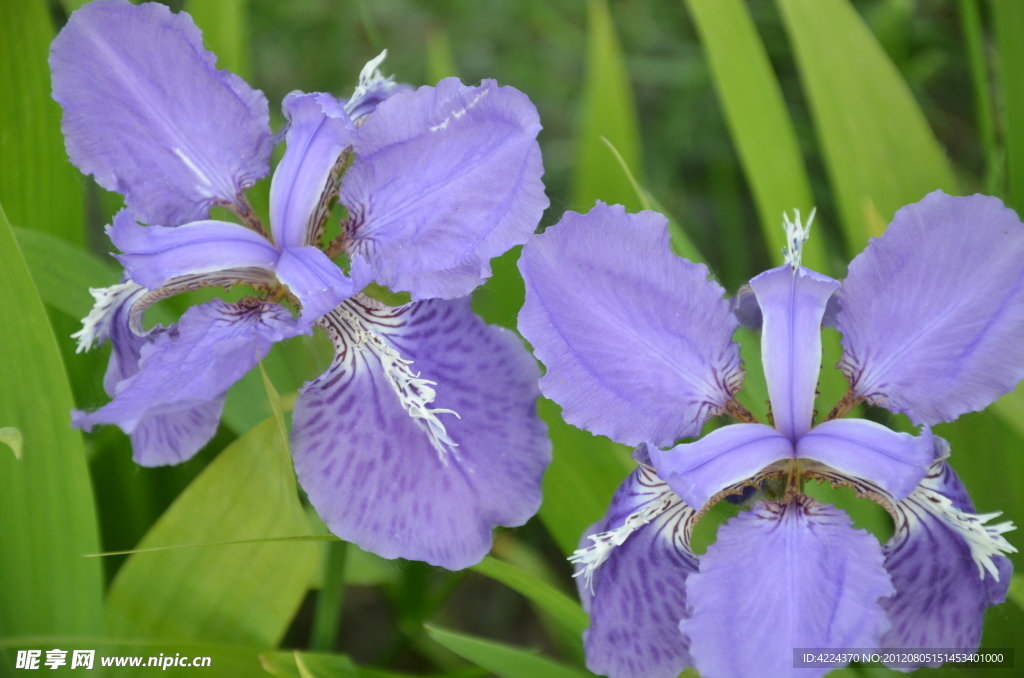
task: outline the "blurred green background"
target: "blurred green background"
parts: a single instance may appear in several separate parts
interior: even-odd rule
[[[328,358],[322,338],[301,338],[276,347],[264,363],[270,388],[257,370],[232,389],[218,436],[195,459],[174,468],[146,469],[132,464],[127,437],[111,426],[84,437],[66,426],[70,408],[96,408],[106,400],[101,381],[110,347],[77,356],[70,336],[93,303],[86,288],[112,284],[118,277],[103,228],[120,203],[67,163],[45,61],[50,41],[76,5],[75,0],[0,0],[0,266],[0,427],[17,426],[25,441],[21,460],[0,448],[0,676],[12,672],[18,648],[91,648],[108,655],[198,654],[214,657],[206,676],[379,676],[403,673],[514,678],[585,676],[579,632],[587,626],[566,561],[584,528],[602,516],[613,491],[632,467],[626,449],[561,423],[557,406],[541,402],[556,447],[540,515],[523,528],[499,532],[491,558],[469,572],[451,573],[416,562],[388,562],[325,537],[326,530],[296,492],[284,431],[296,388],[321,372]],[[468,83],[491,77],[526,92],[538,107],[550,207],[540,227],[555,223],[566,210],[587,211],[596,199],[669,214],[675,251],[707,265],[730,291],[781,259],[783,210],[819,211],[804,263],[836,277],[898,208],[938,188],[957,194],[985,192],[1024,207],[1024,3],[1012,0],[247,0],[192,0],[167,3],[191,12],[220,63],[265,92],[280,126],[279,101],[292,89],[348,95],[364,62],[388,48],[384,71],[417,86],[455,74]],[[953,462],[979,507],[1024,525],[1024,388],[982,411],[936,429],[953,444]],[[488,321],[513,327],[522,298],[515,249],[494,262],[495,277],[475,293],[474,306]],[[982,646],[1024,648],[1024,586],[1017,577],[1008,603],[989,610]],[[832,364],[839,358],[838,336],[827,331],[819,410],[833,406],[847,386]],[[756,334],[742,335],[749,376],[743,402],[756,411],[765,401]],[[879,508],[822,490],[880,537],[890,528]],[[239,541],[245,542],[88,559],[81,554]],[[945,667],[921,675],[1012,675],[1013,670]],[[153,315],[170,319],[203,295],[166,302]],[[713,511],[694,539],[709,543],[722,513]],[[896,675],[885,668],[863,666],[833,675]],[[249,193],[265,215],[267,181]],[[865,415],[901,428],[909,424],[872,409]]]

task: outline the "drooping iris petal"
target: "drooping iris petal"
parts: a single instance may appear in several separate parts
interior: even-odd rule
[[[74,414],[74,424],[88,431],[97,424],[116,424],[127,433],[134,434],[142,423],[155,417],[179,414],[207,407],[211,416],[200,420],[217,422],[225,391],[236,381],[246,374],[268,351],[272,343],[296,334],[295,323],[288,310],[283,306],[250,299],[231,304],[216,299],[208,303],[189,309],[172,330],[164,331],[151,342],[142,345],[137,373],[118,383],[113,400],[95,412]],[[136,453],[136,461],[150,465],[176,463],[190,457],[209,439],[200,440],[201,436],[186,436],[181,440],[191,447],[184,449],[163,449],[162,455]],[[161,431],[147,431],[147,439],[160,443],[166,442],[178,426],[184,426],[180,419],[164,420]],[[212,436],[215,427],[207,432]]]
[[[107,189],[125,194],[127,204],[145,223],[171,227],[207,217],[211,204],[234,202],[240,191],[268,173],[272,143],[266,98],[235,75],[215,69],[216,56],[203,48],[201,34],[187,13],[172,14],[166,6],[154,2],[135,6],[122,0],[92,2],[75,11],[52,44],[49,61],[53,80],[53,97],[65,108],[62,126],[71,162]]]
[[[302,315],[310,324],[318,318],[334,308],[342,301],[352,296],[355,292],[353,280],[349,278],[318,248],[309,246],[284,249],[277,267],[277,277],[280,282],[288,286],[290,290],[302,302]]]
[[[381,103],[359,131],[354,148],[357,157],[343,180],[340,199],[351,214],[345,226],[351,239],[350,259],[363,258],[373,269],[376,281],[396,291],[409,291],[414,299],[453,298],[466,295],[491,274],[490,259],[523,242],[533,233],[548,202],[540,177],[543,172],[536,136],[541,128],[535,107],[524,94],[510,87],[501,87],[487,79],[478,87],[463,86],[456,78],[447,78],[434,87],[397,93]]]
[[[292,92],[283,101],[283,109],[289,122],[286,138],[286,151],[276,169],[272,180],[270,198],[270,213],[275,242],[280,249],[320,244],[315,240],[315,227],[328,216],[329,205],[320,198],[335,195],[343,163],[342,152],[353,143],[355,129],[340,103],[329,94]]]
[[[273,271],[276,267],[280,253],[269,241],[255,232],[241,225],[218,221],[200,221],[173,228],[158,226],[139,226],[130,210],[123,210],[116,215],[112,227],[107,230],[115,246],[124,253],[116,256],[134,282],[154,290],[175,278],[185,275],[218,272],[235,269],[256,268]]]
[[[670,450],[650,449],[650,456],[658,473],[688,505],[700,509],[719,491],[756,475],[759,471],[775,461],[795,457],[793,444],[788,438],[774,428],[761,424],[734,424],[717,429],[697,441],[680,445]]]
[[[154,341],[161,333],[176,331],[176,327],[166,328],[158,326],[141,335],[136,334],[130,327],[132,307],[146,295],[147,289],[129,280],[109,288],[92,290],[96,303],[94,309],[83,321],[83,329],[73,336],[79,340],[79,352],[110,339],[112,349],[104,379],[104,390],[113,398],[117,392],[119,383],[137,374],[143,346]],[[215,434],[223,405],[223,396],[192,408],[167,414],[149,415],[142,418],[131,433],[133,459],[142,466],[155,466],[187,460]],[[73,411],[73,424],[77,426],[91,426],[84,418],[90,415]]]
[[[594,572],[591,593],[586,576],[577,576],[581,599],[586,601],[591,626],[584,633],[587,668],[597,674],[617,678],[674,678],[692,663],[688,640],[679,630],[678,623],[687,613],[686,578],[697,571],[697,558],[690,549],[689,537],[695,512],[678,498],[651,469],[641,466],[628,477],[615,494],[606,517],[586,532],[580,543],[581,549],[592,546],[587,536],[620,528],[647,508],[659,502],[667,501],[670,505],[648,523],[643,523],[625,538],[624,542],[614,547]]]
[[[623,207],[599,204],[586,216],[567,211],[560,223],[528,241],[519,264],[526,286],[526,300],[519,317],[519,328],[548,370],[540,382],[543,393],[562,406],[565,419],[569,423],[629,445],[648,442],[667,447],[680,438],[697,436],[705,420],[722,409],[742,384],[738,345],[730,339],[738,325],[719,284],[708,280],[708,270],[671,254],[664,216],[651,212],[627,214]]]
[[[761,273],[750,282],[763,314],[762,356],[775,426],[794,442],[810,429],[818,377],[821,367],[822,344],[820,330],[828,299],[839,286],[837,281],[802,267],[795,269],[786,265]]]
[[[977,516],[962,484],[948,463],[942,459],[934,464],[918,489],[905,500],[896,505],[896,533],[885,546],[886,565],[897,593],[882,603],[892,622],[892,628],[882,639],[882,647],[905,648],[953,648],[973,652],[980,644],[985,609],[1005,601],[1013,565],[1002,553],[1014,550],[1000,534],[1012,528],[1007,524],[993,525],[986,524],[998,514]],[[935,438],[937,444],[949,448],[941,438]]]
[[[293,449],[297,474],[312,503],[333,533],[383,557],[416,559],[456,570],[478,562],[490,548],[492,527],[521,525],[536,512],[541,500],[540,481],[551,455],[545,427],[536,413],[538,367],[512,332],[486,324],[471,311],[469,300],[416,302],[392,309],[362,296],[347,301],[319,321],[334,341],[337,356],[328,371],[302,389],[294,410]]]
[[[875,648],[890,624],[879,602],[894,591],[883,565],[882,549],[874,537],[862,530],[855,530],[848,515],[834,507],[820,504],[800,494],[791,503],[759,502],[719,528],[717,540],[700,559],[700,572],[686,579],[687,597],[692,616],[681,621],[680,628],[690,639],[690,650],[700,674],[708,678],[746,678],[756,676],[816,678],[839,666],[818,669],[794,668],[794,648]]]
[[[937,191],[897,212],[885,235],[872,241],[850,264],[849,274],[839,294],[842,307],[837,323],[843,335],[844,356],[841,365],[856,392],[872,403],[906,414],[917,424],[933,425],[970,411],[981,410],[1024,378],[1024,275],[1024,226],[1014,211],[1003,206],[999,199],[985,196],[952,197]]]
[[[874,422],[861,419],[843,419],[824,422],[799,439],[796,447],[797,457],[813,459],[826,464],[838,471],[871,480],[884,489],[898,501],[907,497],[925,476],[933,458],[934,443],[930,430],[926,428],[920,437],[894,431]]]

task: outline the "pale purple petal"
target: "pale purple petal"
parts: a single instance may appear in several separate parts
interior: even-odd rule
[[[882,639],[883,648],[949,648],[972,652],[980,645],[985,609],[1005,601],[1013,565],[1002,553],[1012,550],[1001,536],[1003,526],[986,524],[993,516],[974,516],[974,508],[962,484],[947,462],[939,459],[919,487],[910,497],[896,505],[896,533],[885,546],[886,564],[896,590],[896,595],[882,603],[892,622],[892,628]],[[945,441],[936,438],[937,443],[945,446]]]
[[[761,470],[777,460],[795,458],[793,443],[776,429],[762,424],[744,424],[740,423],[719,428],[693,443],[681,444],[670,450],[650,449],[650,456],[658,473],[688,505],[700,509],[716,494],[726,488],[756,475]]]
[[[175,278],[186,275],[245,268],[275,269],[279,256],[278,250],[264,237],[241,225],[218,221],[199,221],[172,228],[160,226],[140,226],[130,210],[123,210],[116,215],[108,232],[113,242],[123,253],[116,256],[134,282],[154,290]]]
[[[210,419],[193,412],[198,408],[220,408],[225,390],[249,371],[268,351],[272,343],[296,334],[294,321],[286,307],[250,299],[231,304],[217,300],[189,309],[175,326],[142,345],[137,373],[117,383],[113,401],[93,413],[76,413],[74,424],[88,431],[98,424],[115,424],[131,436],[147,422],[153,423],[155,417],[175,415],[209,425]],[[183,426],[181,418],[152,424],[163,428],[163,432],[143,431],[144,440],[153,442],[157,450],[136,451],[136,461],[150,465],[176,463],[194,454],[206,441],[197,442],[202,436],[182,435],[182,430],[170,425]],[[172,437],[191,446],[186,449],[172,449],[164,443]],[[212,437],[213,429],[206,429]]]
[[[489,551],[493,527],[523,525],[537,510],[541,497],[540,479],[550,460],[550,443],[536,411],[538,368],[513,332],[485,324],[470,308],[469,299],[418,302],[390,308],[362,296],[347,301],[320,321],[334,342],[337,356],[328,371],[302,389],[294,411],[293,445],[296,473],[311,502],[333,533],[383,557],[417,559],[455,570],[476,563]]]
[[[802,267],[795,269],[785,265],[760,274],[751,281],[763,314],[762,356],[775,426],[794,442],[810,429],[822,354],[821,327],[828,299],[839,286],[837,281]]]
[[[150,467],[176,464],[186,461],[205,446],[216,432],[222,414],[225,398],[223,394],[189,409],[183,409],[164,414],[147,415],[140,420],[130,435],[133,459],[138,465]]]
[[[559,223],[527,242],[519,264],[526,286],[526,300],[519,317],[519,328],[547,369],[540,386],[545,395],[561,405],[566,422],[626,444],[650,443],[666,447],[681,438],[698,436],[705,420],[720,411],[740,388],[742,380],[738,345],[730,339],[738,325],[719,284],[708,280],[708,269],[672,255],[664,217],[651,211],[628,215],[622,206],[608,206],[599,202],[587,216],[568,211]]]
[[[581,599],[586,601],[591,626],[584,634],[587,668],[595,673],[613,678],[674,678],[692,663],[688,640],[679,630],[678,623],[687,614],[686,578],[697,571],[697,558],[689,548],[689,535],[696,512],[677,498],[652,469],[641,466],[620,486],[604,519],[587,531],[580,543],[581,550],[594,544],[587,536],[620,528],[629,518],[660,501],[669,500],[670,507],[629,535],[623,543],[613,548],[605,561],[593,572],[593,595],[584,576],[577,576]]]
[[[527,240],[534,231],[548,202],[541,179],[543,168],[536,136],[541,128],[535,107],[524,94],[510,87],[501,87],[487,79],[478,87],[463,86],[456,78],[447,78],[434,87],[401,92],[382,102],[359,130],[354,149],[356,156],[342,183],[340,199],[352,215],[345,226],[351,239],[350,258],[364,258],[374,272],[376,281],[396,291],[409,291],[415,299],[465,296],[491,274],[490,259]]]
[[[322,93],[305,94],[294,92],[286,96],[283,103],[283,110],[289,121],[286,137],[287,149],[276,169],[272,180],[270,198],[270,218],[276,245],[282,249],[307,245],[320,245],[310,238],[318,223],[327,216],[327,204],[320,201],[326,190],[330,193],[336,193],[341,167],[336,167],[344,150],[353,143],[355,131],[347,113],[331,95]]]
[[[148,3],[136,6],[120,0],[92,2],[75,11],[52,44],[49,61],[53,80],[53,97],[65,108],[62,126],[71,162],[105,188],[125,195],[127,205],[146,223],[171,227],[205,218],[213,204],[234,202],[240,191],[268,173],[272,144],[266,98],[235,75],[215,69],[216,56],[203,48],[201,34],[187,13],[172,14],[164,4]]]
[[[277,277],[280,282],[286,285],[302,304],[302,316],[310,323],[334,308],[342,301],[352,296],[355,292],[352,279],[346,277],[339,267],[330,260],[321,250],[311,246],[287,248],[282,254],[277,269]]]
[[[982,408],[1014,388],[1024,376],[1024,257],[1024,226],[1014,211],[1005,207],[999,199],[985,196],[953,197],[937,191],[897,212],[886,233],[873,241],[850,265],[849,275],[839,293],[842,309],[837,319],[845,351],[841,364],[856,392],[872,403],[906,414],[916,423],[933,425]]]
[[[700,559],[700,572],[687,578],[687,594],[692,616],[682,621],[679,628],[691,639],[690,650],[700,674],[709,678],[747,678],[757,676],[818,678],[841,664],[821,669],[793,668],[794,648],[875,648],[890,624],[879,602],[894,591],[883,565],[882,549],[873,536],[855,528],[846,513],[801,495],[789,503],[759,502],[719,528],[717,540]]]
[[[872,421],[860,419],[842,419],[824,422],[799,439],[796,449],[798,457],[812,459],[826,464],[838,471],[870,480],[884,489],[898,501],[907,497],[918,485],[932,463],[934,444],[930,429],[925,428],[920,436],[894,431]]]

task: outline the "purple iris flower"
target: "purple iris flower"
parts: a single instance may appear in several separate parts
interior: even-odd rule
[[[707,269],[670,254],[665,218],[649,211],[633,214],[600,203],[586,216],[568,212],[560,223],[528,241],[519,264],[528,289],[518,325],[547,369],[540,390],[561,405],[567,422],[633,446],[639,466],[620,487],[605,518],[587,530],[575,557],[581,597],[592,619],[584,640],[590,670],[615,678],[672,677],[691,665],[708,678],[759,676],[821,676],[830,669],[794,668],[794,648],[977,648],[986,607],[1004,601],[1013,566],[1003,553],[1016,551],[1001,535],[1013,526],[988,522],[998,514],[978,515],[948,462],[949,446],[928,427],[988,405],[1024,376],[1024,224],[995,197],[951,197],[938,192],[900,210],[888,230],[853,261],[843,284],[800,266],[800,250],[810,227],[787,220],[788,262],[750,281],[763,324],[761,344],[773,419],[761,424],[735,399],[744,375],[733,334],[739,323]],[[848,486],[882,505],[894,517],[895,535],[884,545],[854,525],[846,513],[803,494],[805,480]],[[820,326],[832,298],[845,351],[840,365],[852,387],[836,408],[815,426],[815,393],[822,356]],[[691,528],[718,499],[736,495],[753,505],[719,528],[717,542],[699,557],[690,549]],[[922,430],[915,436],[844,415],[862,401],[907,414]],[[738,420],[693,442],[710,416],[727,413]]]
[[[51,49],[54,97],[64,108],[63,128],[71,160],[104,187],[124,194],[127,206],[108,229],[126,271],[122,283],[94,293],[98,301],[78,337],[82,349],[109,338],[114,346],[104,386],[114,400],[94,412],[74,412],[74,425],[116,424],[131,436],[135,461],[150,466],[182,462],[207,443],[217,427],[226,391],[280,340],[322,328],[334,343],[335,359],[323,375],[302,387],[294,408],[292,442],[297,478],[332,532],[382,556],[418,559],[455,569],[478,562],[488,550],[494,525],[521,526],[540,506],[540,479],[550,459],[550,444],[536,410],[538,368],[514,333],[487,325],[472,312],[467,295],[490,274],[489,260],[530,237],[548,203],[543,187],[537,111],[523,93],[488,80],[473,88],[452,78],[415,90],[382,77],[377,69],[384,55],[368,63],[351,98],[340,101],[328,94],[292,92],[284,100],[286,150],[271,180],[269,230],[246,202],[244,190],[267,173],[273,144],[266,98],[235,75],[218,69],[188,14],[172,14],[164,5],[92,2],[73,13]],[[252,292],[234,304],[219,299],[191,308],[171,327],[143,328],[143,311],[161,298],[201,287],[240,285]],[[370,281],[411,294],[412,303],[390,308],[360,292]],[[326,224],[335,200],[347,209],[337,238],[326,238]],[[213,205],[231,209],[240,223],[209,219]],[[347,271],[333,262],[343,255]]]

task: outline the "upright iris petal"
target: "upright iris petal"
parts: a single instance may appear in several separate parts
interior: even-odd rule
[[[216,69],[216,57],[202,46],[201,34],[187,13],[172,14],[166,6],[154,3],[135,6],[124,0],[103,0],[73,13],[51,47],[50,58],[54,97],[64,108],[62,127],[72,162],[106,189],[124,194],[128,207],[146,223],[172,227],[207,217],[211,205],[235,203],[241,191],[268,173],[272,144],[267,99],[234,74]]]
[[[949,447],[925,425],[916,437],[869,421],[841,418],[863,399],[907,412],[926,424],[989,402],[1024,374],[1024,355],[1015,350],[998,357],[996,348],[1019,330],[1016,311],[1024,302],[1016,264],[1000,254],[990,272],[981,253],[1015,245],[1024,227],[987,201],[973,212],[978,200],[931,196],[901,216],[951,200],[949,214],[929,213],[945,245],[912,252],[910,242],[929,240],[923,229],[894,223],[892,234],[874,242],[851,267],[849,292],[839,282],[800,266],[800,249],[810,231],[798,220],[785,220],[790,247],[786,265],[756,276],[734,307],[752,327],[759,327],[772,416],[766,426],[733,399],[740,381],[718,375],[740,375],[731,335],[738,323],[721,321],[721,289],[705,279],[706,271],[670,255],[664,221],[647,212],[633,215],[600,204],[588,215],[567,214],[561,222],[526,244],[520,266],[528,291],[519,327],[548,369],[540,388],[563,407],[567,421],[634,444],[641,467],[619,491],[606,517],[591,529],[572,558],[592,620],[584,641],[590,668],[615,678],[674,674],[692,664],[705,677],[823,675],[827,669],[794,669],[794,648],[977,647],[984,609],[1003,600],[1011,567],[1004,554],[1015,550],[1002,535],[1014,526],[990,522],[996,514],[978,516],[944,460]],[[803,493],[803,484],[815,480],[846,486],[884,506],[895,518],[898,532],[884,547],[836,508],[820,504]],[[820,424],[813,408],[822,352],[820,327],[837,308],[851,390]],[[723,496],[750,507],[719,529],[717,542],[698,558],[688,547],[693,524]],[[957,270],[958,285],[981,272],[981,292],[930,283],[942,271],[958,266],[955,224],[969,215],[987,223],[968,253],[969,271]],[[696,441],[675,444],[678,437],[696,436],[710,413],[737,419]],[[668,633],[666,616],[679,624],[679,634]],[[919,289],[913,271],[929,268]],[[884,330],[899,315],[894,338]],[[993,381],[987,375],[1000,367],[1006,372]],[[934,393],[925,387],[941,371]],[[893,279],[910,288],[906,299]],[[950,394],[961,383],[965,393]]]

